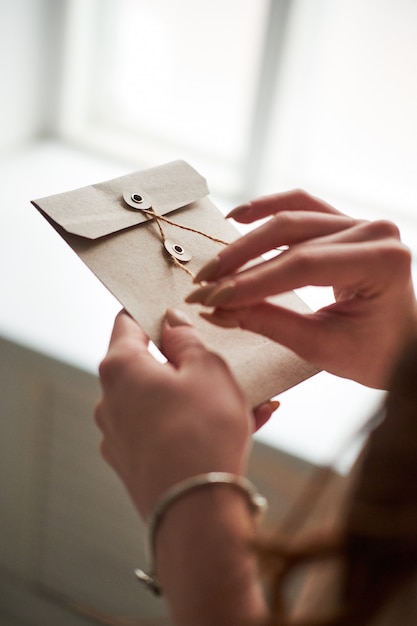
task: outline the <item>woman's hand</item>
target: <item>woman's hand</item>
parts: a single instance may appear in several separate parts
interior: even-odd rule
[[[293,350],[303,358],[332,373],[378,388],[385,388],[393,364],[403,344],[417,328],[416,304],[410,271],[411,257],[409,250],[401,243],[397,226],[387,221],[366,222],[349,217],[303,192],[298,191],[261,198],[234,210],[228,216],[246,224],[273,215],[270,220],[230,245],[200,271],[195,282],[209,281],[188,296],[187,303],[198,302],[213,308],[213,312],[201,313],[205,318],[218,325],[226,327],[238,326],[267,336]],[[312,314],[305,315],[274,305],[267,301],[267,297],[309,285],[333,287],[336,302]],[[241,269],[247,262],[279,246],[288,246],[287,250],[270,260],[262,262],[251,268]]]
[[[248,407],[241,391],[223,360],[205,348],[194,329],[179,313],[167,312],[163,327],[163,348],[168,360],[167,364],[158,363],[147,350],[148,339],[133,319],[125,312],[121,312],[116,319],[108,353],[100,367],[103,396],[96,409],[95,419],[103,434],[102,455],[120,476],[142,516],[147,518],[162,493],[175,482],[196,474],[212,471],[225,471],[241,474],[245,472],[251,434],[256,427],[269,418],[276,405],[268,403],[259,408],[254,416]]]
[[[265,404],[252,414],[241,391],[223,360],[205,348],[194,329],[179,312],[168,311],[162,330],[163,349],[169,363],[161,364],[148,352],[148,340],[134,320],[125,312],[121,312],[116,319],[108,353],[100,368],[103,396],[96,409],[95,419],[103,434],[102,454],[124,483],[142,517],[147,520],[163,493],[175,483],[197,474],[213,471],[224,471],[242,475],[245,471],[251,436],[256,423],[266,420],[275,408],[272,402]],[[267,612],[259,580],[255,555],[248,547],[254,536],[253,518],[245,499],[236,490],[221,486],[197,490],[187,497],[181,498],[169,509],[158,529],[154,545],[156,573],[164,591],[173,622],[179,626],[227,625],[233,623],[264,623]]]

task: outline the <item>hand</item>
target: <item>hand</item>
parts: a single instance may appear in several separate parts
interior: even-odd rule
[[[417,328],[416,304],[410,271],[411,257],[409,250],[401,243],[398,230],[394,224],[384,221],[369,222],[348,217],[326,204],[302,192],[297,191],[261,198],[234,210],[228,216],[246,224],[273,215],[269,221],[228,246],[198,273],[196,281],[210,281],[189,295],[187,302],[199,302],[215,309],[201,315],[215,324],[226,327],[238,326],[267,336],[291,349],[303,358],[332,373],[377,388],[386,388],[391,369],[405,341]],[[333,286],[335,302],[311,315],[300,314],[268,302],[266,298],[308,285]],[[288,246],[287,250],[274,258],[247,269],[241,269],[244,264],[279,246]]]
[[[125,312],[121,312],[116,319],[108,353],[100,367],[103,396],[96,408],[95,419],[103,434],[102,455],[123,481],[142,516],[147,518],[163,492],[174,483],[189,476],[210,471],[227,471],[239,474],[244,473],[253,429],[269,418],[276,405],[268,403],[259,408],[253,417],[241,391],[223,360],[205,348],[193,327],[179,313],[167,312],[162,331],[163,348],[168,360],[167,364],[158,363],[147,350],[148,339],[133,319]]]

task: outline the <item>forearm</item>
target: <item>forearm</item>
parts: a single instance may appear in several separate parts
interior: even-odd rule
[[[268,614],[258,575],[256,558],[250,545],[255,533],[254,519],[242,495],[227,486],[216,485],[207,489],[198,490],[186,495],[172,505],[157,531],[156,544],[156,572],[168,602],[176,626],[245,626],[263,624]]]

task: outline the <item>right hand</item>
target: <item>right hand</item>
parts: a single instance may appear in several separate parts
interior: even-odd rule
[[[195,281],[206,280],[208,284],[196,290],[187,298],[187,302],[199,302],[214,309],[201,315],[214,324],[226,327],[239,327],[265,335],[286,346],[308,361],[329,372],[377,388],[386,388],[392,368],[403,345],[412,334],[417,332],[416,302],[411,277],[411,253],[401,241],[397,226],[387,221],[368,222],[351,218],[303,192],[297,191],[260,198],[234,210],[230,216],[238,221],[248,223],[272,215],[272,219],[228,246],[198,273]],[[312,314],[301,314],[270,303],[266,298],[308,285],[333,286],[336,302]],[[245,263],[276,247],[288,245],[288,250],[271,260],[263,262],[249,269],[241,269]]]
[[[123,310],[116,318],[108,352],[99,369],[103,393],[95,412],[96,422],[103,434],[102,454],[124,483],[141,515],[146,519],[163,493],[175,483],[197,474],[216,471],[244,474],[253,431],[269,418],[274,407],[272,403],[266,403],[253,412],[248,405],[243,393],[226,364],[219,356],[206,349],[193,326],[175,311],[168,312],[162,327],[162,343],[168,362],[161,365],[148,351],[148,339],[137,323]]]

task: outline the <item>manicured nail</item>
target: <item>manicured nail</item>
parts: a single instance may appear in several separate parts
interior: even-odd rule
[[[195,277],[193,281],[194,283],[198,283],[202,281],[213,280],[217,273],[220,266],[220,257],[216,257],[211,260],[201,268]]]
[[[192,322],[185,313],[178,309],[167,309],[165,315],[165,321],[168,322],[169,326],[173,327],[185,325],[192,326]]]
[[[212,306],[217,307],[225,304],[231,300],[235,294],[236,289],[236,285],[235,281],[227,281],[215,287],[213,291],[209,293],[204,302],[205,306]]]
[[[248,212],[251,208],[251,204],[250,203],[246,203],[238,206],[233,209],[226,215],[226,219],[231,218],[239,217],[243,217],[247,211]]]
[[[207,284],[209,285],[204,285],[198,288],[192,292],[185,298],[185,302],[189,304],[199,303],[201,304],[205,304],[205,301],[209,294],[216,289],[217,285],[215,284]]]
[[[280,402],[276,400],[271,400],[266,404],[268,404],[272,411],[273,412],[279,408],[280,404]]]
[[[211,313],[204,312],[200,312],[199,315],[204,319],[217,326],[224,328],[235,328],[239,327],[239,322],[235,319],[222,317],[220,313],[215,312]]]

